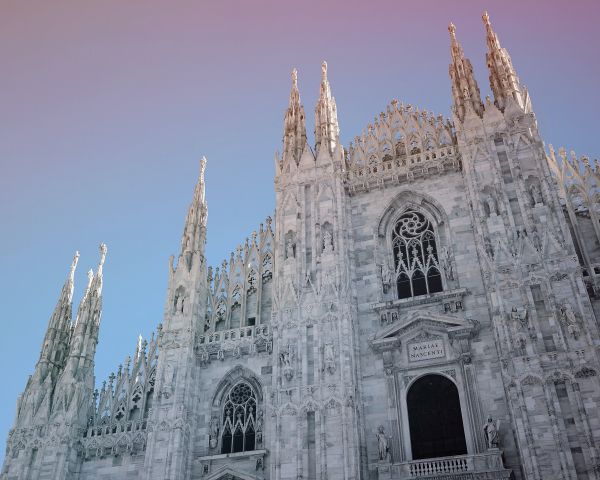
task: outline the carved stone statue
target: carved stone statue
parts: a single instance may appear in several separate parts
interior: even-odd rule
[[[336,367],[334,349],[332,342],[327,342],[324,346],[324,370],[331,374],[335,373]]]
[[[262,411],[257,412],[256,426],[255,424],[256,437],[256,441],[258,444],[262,443],[263,421],[263,415]]]
[[[286,379],[289,381],[293,378],[294,372],[292,365],[293,358],[293,354],[292,345],[290,344],[281,352],[279,356],[281,364],[283,368],[283,373]]]
[[[175,313],[181,313],[183,312],[184,300],[183,294],[177,294],[176,301]]]
[[[527,310],[525,308],[519,309],[515,306],[513,306],[510,315],[512,320],[518,325],[524,329],[528,328],[527,314]]]
[[[490,414],[486,423],[483,427],[484,432],[487,442],[488,448],[499,448],[499,436],[498,432],[500,421],[498,420],[494,422]]]
[[[388,293],[390,287],[391,287],[393,280],[394,273],[393,271],[386,262],[382,265],[381,270],[383,289],[384,293]]]
[[[569,302],[565,302],[565,303],[560,309],[560,317],[561,321],[565,326],[568,332],[573,338],[577,339],[580,332],[577,318]]]
[[[170,363],[166,363],[164,368],[163,383],[161,391],[161,395],[168,399],[172,393],[174,389],[176,375],[174,366]]]
[[[333,251],[333,246],[332,237],[331,233],[327,230],[326,229],[323,235],[323,245],[324,245],[323,249],[323,253],[332,253]]]
[[[532,183],[529,189],[533,201],[535,205],[544,203],[543,202],[541,192],[539,187],[536,183]]]
[[[286,246],[286,259],[295,258],[294,249],[294,244],[291,238],[289,239],[288,240]]]
[[[391,455],[389,449],[388,440],[384,430],[384,428],[381,424],[378,428],[378,433],[376,434],[378,445],[379,461],[386,462],[391,462]]]
[[[489,216],[493,216],[497,215],[497,209],[496,202],[493,196],[491,195],[487,195],[485,200],[488,207],[489,212]]]
[[[440,264],[448,280],[453,280],[454,276],[451,259],[450,258],[450,253],[448,249],[444,247],[441,253],[442,254],[440,258]]]
[[[219,427],[219,420],[217,416],[213,416],[210,421],[209,428],[209,440],[210,448],[216,448],[218,443]]]

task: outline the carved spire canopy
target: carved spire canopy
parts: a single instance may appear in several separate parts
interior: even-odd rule
[[[339,127],[337,115],[337,109],[335,99],[332,95],[330,86],[327,75],[327,64],[324,60],[322,63],[322,72],[319,98],[315,110],[315,135],[316,151],[318,152],[321,145],[325,145],[331,154],[334,150],[339,141]]]
[[[493,30],[488,13],[484,12],[482,19],[486,29],[486,39],[487,47],[486,60],[489,72],[490,87],[494,95],[496,106],[502,110],[504,110],[510,98],[514,99],[521,108],[524,108],[523,92],[509,54],[506,49],[501,46],[497,35]]]
[[[453,106],[454,112],[461,121],[464,120],[466,113],[471,111],[481,116],[483,112],[483,106],[481,99],[480,91],[474,76],[471,62],[465,57],[463,49],[456,37],[456,26],[451,22],[448,27],[451,41],[451,63],[449,67],[449,73],[452,84]]]
[[[298,71],[294,68],[291,74],[292,84],[290,93],[289,104],[285,114],[284,121],[283,152],[283,159],[284,163],[292,159],[297,165],[305,147],[307,139],[306,131],[305,112],[300,100],[300,95],[298,87]]]

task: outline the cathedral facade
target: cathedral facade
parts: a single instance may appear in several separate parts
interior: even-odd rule
[[[139,339],[134,353],[95,391],[94,360],[102,307],[102,271],[107,249],[102,244],[99,264],[74,315],[72,301],[76,255],[47,330],[35,370],[19,399],[0,480],[126,479],[137,480],[287,480],[524,479],[600,479],[600,380],[598,316],[600,312],[600,164],[544,146],[528,94],[484,13],[491,98],[482,99],[472,68],[450,24],[452,120],[394,101],[345,149],[340,143],[336,106],[323,62],[319,98],[315,110],[314,143],[309,144],[295,70],[284,123],[283,150],[275,158],[276,211],[218,268],[207,267],[204,255],[207,227],[207,204],[204,191],[204,160],[185,223],[179,256],[171,260],[164,320],[150,340]]]

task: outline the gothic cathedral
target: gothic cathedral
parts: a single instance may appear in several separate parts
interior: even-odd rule
[[[1,480],[86,480],[91,479],[174,480],[326,480],[487,479],[551,480],[600,479],[600,340],[598,319],[600,312],[600,164],[543,146],[528,91],[521,84],[507,52],[484,14],[491,97],[482,98],[471,66],[450,24],[452,120],[394,101],[346,148],[340,144],[336,105],[323,62],[319,98],[315,110],[314,147],[309,143],[295,69],[285,118],[282,153],[275,156],[275,213],[217,268],[207,266],[204,254],[207,231],[204,160],[186,219],[179,256],[171,259],[164,321],[149,340],[138,339],[134,353],[95,391],[94,363],[102,306],[102,273],[107,247],[101,245],[100,260],[74,316],[71,312],[76,255],[49,324],[35,370],[18,400],[15,424],[10,432]]]

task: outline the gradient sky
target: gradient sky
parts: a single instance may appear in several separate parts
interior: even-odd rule
[[[210,264],[219,264],[274,209],[273,152],[281,147],[283,113],[288,101],[291,68],[298,67],[301,95],[312,131],[321,60],[326,59],[345,146],[394,98],[448,116],[450,105],[448,22],[453,20],[467,56],[472,60],[483,96],[489,92],[481,11],[488,9],[503,46],[507,47],[522,82],[528,87],[545,141],[597,158],[600,99],[598,92],[600,3],[596,0],[496,1],[269,1],[55,1],[1,0],[0,7],[0,277],[2,388],[0,392],[0,456],[15,413],[15,402],[37,360],[43,335],[75,250],[81,250],[75,300],[81,299],[86,270],[97,265],[99,242],[109,244],[105,268],[104,307],[96,364],[98,384],[134,350],[138,333],[148,336],[162,318],[169,255],[177,254],[183,223],[197,176],[199,158],[206,154],[209,213],[207,256]]]

